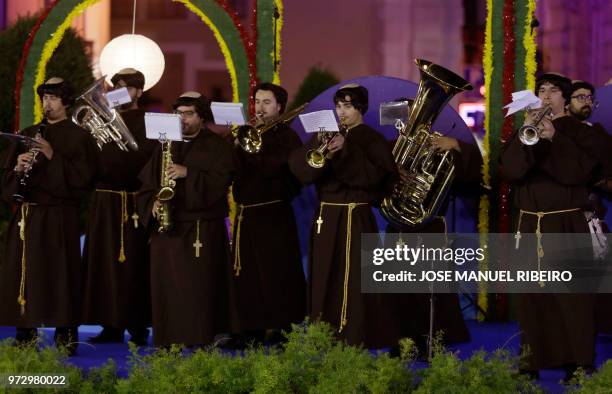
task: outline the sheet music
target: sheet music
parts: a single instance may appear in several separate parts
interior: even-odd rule
[[[299,115],[300,120],[304,128],[307,133],[312,133],[324,131],[327,132],[339,131],[338,124],[334,115],[334,111],[330,110],[320,110],[322,111],[317,111]]]
[[[211,109],[214,118],[215,124],[220,125],[234,125],[238,126],[246,124],[246,122],[242,103],[233,103],[215,102],[211,102]]]
[[[522,90],[524,91],[512,92],[512,102],[503,107],[503,108],[508,110],[506,117],[511,115],[521,110],[528,108],[532,109],[536,109],[541,107],[541,100],[530,90]]]
[[[124,88],[117,89],[110,91],[105,94],[107,100],[109,104],[113,108],[123,104],[129,103],[133,100],[130,96],[126,87],[122,87]]]
[[[165,137],[166,140],[173,141],[183,141],[182,130],[182,125],[180,116],[176,114],[160,113],[145,113],[145,119],[146,137],[149,139],[159,140]]]

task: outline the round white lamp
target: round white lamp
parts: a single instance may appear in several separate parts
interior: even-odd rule
[[[103,49],[100,56],[100,70],[109,83],[113,75],[122,69],[130,67],[138,70],[144,74],[145,78],[144,90],[146,91],[155,85],[160,79],[163,73],[165,65],[164,56],[159,46],[152,40],[142,35],[136,34],[125,34],[111,40]]]

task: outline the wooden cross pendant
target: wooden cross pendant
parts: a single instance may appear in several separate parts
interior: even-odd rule
[[[135,211],[131,217],[133,219],[134,223],[134,228],[138,228],[138,222],[139,216]]]
[[[516,235],[515,233],[515,249],[519,249],[519,242],[520,244],[521,235],[520,231],[517,231]]]
[[[401,249],[403,249],[403,246],[406,245],[404,241],[403,241],[401,237],[400,237],[396,243],[396,246],[400,248]]]
[[[198,258],[200,257],[200,249],[203,245],[198,238],[197,240],[196,238],[196,242],[193,243],[193,247],[195,248],[195,257]]]
[[[25,219],[22,217],[20,221],[18,222],[18,226],[20,229],[20,237],[23,241],[23,236],[25,228]]]
[[[321,226],[323,223],[323,221],[321,217],[319,216],[317,220],[316,219],[317,229],[317,234],[320,234]]]

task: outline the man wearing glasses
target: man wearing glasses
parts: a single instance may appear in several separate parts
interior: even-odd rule
[[[175,181],[174,195],[168,202],[173,225],[162,233],[152,232],[150,244],[152,312],[154,345],[165,347],[175,344],[190,346],[211,345],[216,334],[226,332],[229,309],[227,290],[229,262],[229,243],[225,220],[228,215],[227,195],[233,169],[233,155],[231,145],[203,125],[212,118],[208,99],[198,92],[184,92],[173,105],[174,112],[181,116],[184,140],[171,142],[171,154],[172,164],[167,165],[165,176]],[[158,214],[161,166],[164,154],[161,148],[157,148],[149,162],[140,174],[142,185],[138,197],[138,206],[143,223],[148,226],[159,220]]]
[[[599,105],[595,101],[595,89],[590,83],[580,80],[574,80],[572,83],[570,102],[568,106],[568,110],[570,114],[579,120],[588,123],[587,120],[591,115],[593,110]]]

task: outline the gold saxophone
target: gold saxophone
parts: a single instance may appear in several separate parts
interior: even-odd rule
[[[176,181],[168,177],[168,167],[173,164],[171,150],[171,141],[166,141],[162,146],[162,161],[160,171],[160,189],[157,194],[156,198],[160,203],[156,209],[157,217],[159,223],[158,232],[161,233],[167,232],[171,228],[172,224],[170,200],[174,197],[175,193],[174,188],[176,185]]]

